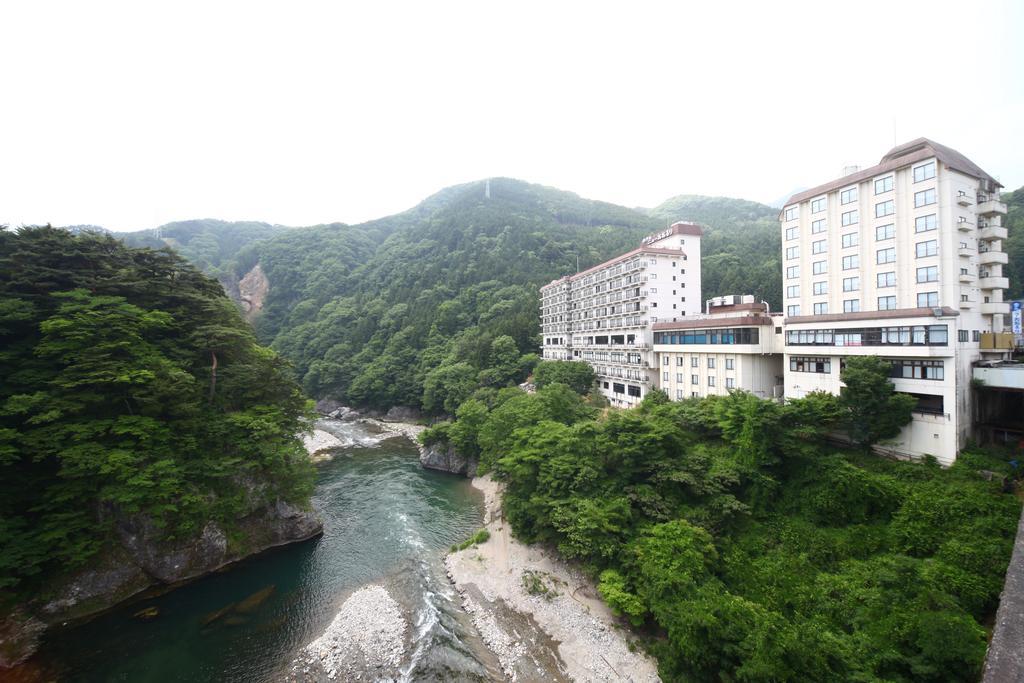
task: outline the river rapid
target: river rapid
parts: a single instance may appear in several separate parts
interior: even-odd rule
[[[52,632],[36,660],[53,680],[159,682],[318,680],[326,677],[303,664],[303,648],[323,635],[350,596],[366,586],[382,586],[396,602],[408,625],[398,666],[383,677],[409,681],[465,680],[501,680],[500,665],[480,640],[445,575],[442,557],[450,546],[469,537],[482,523],[483,499],[465,478],[421,469],[415,446],[403,437],[378,432],[372,425],[325,420],[317,426],[336,435],[347,446],[335,450],[331,459],[319,464],[319,477],[313,501],[325,524],[323,537],[262,555],[153,599],[133,602],[83,625]],[[375,681],[384,671],[359,671],[345,676]],[[146,619],[138,613],[155,607],[156,616]]]

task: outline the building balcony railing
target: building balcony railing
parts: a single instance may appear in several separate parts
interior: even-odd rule
[[[983,265],[1002,264],[1008,264],[1008,255],[1004,252],[1000,250],[994,250],[991,249],[979,251],[979,263]]]
[[[979,348],[983,351],[1005,351],[1014,349],[1014,335],[1010,333],[1002,333],[982,332],[980,338],[980,343]]]
[[[958,250],[959,256],[964,257],[970,257],[975,255],[976,251],[970,248],[961,246]]]
[[[983,216],[997,214],[1005,215],[1007,212],[1007,206],[1005,203],[992,199],[979,199],[976,210],[978,214]]]
[[[978,235],[979,239],[986,240],[992,240],[996,239],[1003,240],[1008,238],[1008,231],[1006,227],[1000,226],[993,226],[989,225],[979,229]]]
[[[973,222],[962,220],[957,222],[957,228],[962,232],[968,233],[972,231],[975,226]]]
[[[975,274],[969,273],[959,273],[959,281],[962,283],[968,283],[973,282],[976,278]]]
[[[967,298],[969,299],[962,299],[959,303],[959,308],[964,310],[968,310],[973,308],[977,303],[976,299]]]
[[[981,277],[978,282],[979,287],[984,290],[1001,289],[1009,289],[1009,283],[1008,278],[999,276]]]
[[[974,204],[974,200],[970,196],[962,192],[957,195],[956,200],[958,204],[965,207],[970,206]]]
[[[982,303],[980,309],[980,313],[989,315],[1006,314],[1010,313],[1010,306],[1009,302],[989,302],[987,303]]]

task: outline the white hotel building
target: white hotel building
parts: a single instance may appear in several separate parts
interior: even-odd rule
[[[983,336],[1002,331],[1002,314],[1010,312],[1002,296],[1009,283],[1001,272],[1008,259],[1001,246],[1008,233],[1000,223],[1007,206],[997,200],[1000,183],[957,151],[923,138],[894,148],[875,165],[793,196],[784,206],[781,218],[785,320],[785,397],[800,397],[817,390],[840,393],[840,372],[846,356],[878,355],[892,361],[895,388],[919,399],[912,423],[884,447],[899,455],[934,455],[941,463],[951,464],[972,430],[972,363],[998,350],[980,348]]]
[[[663,231],[644,238],[640,247],[582,272],[555,280],[540,289],[543,358],[586,361],[594,368],[601,391],[615,407],[635,406],[657,383],[657,369],[652,352],[653,326],[660,321],[677,320],[702,309],[700,246],[703,231],[698,224],[679,222]]]

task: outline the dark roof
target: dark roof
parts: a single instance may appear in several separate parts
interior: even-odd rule
[[[961,153],[953,149],[925,138],[919,138],[895,147],[883,156],[879,164],[793,195],[783,206],[789,206],[835,190],[867,180],[873,177],[919,161],[934,157],[951,169],[982,180],[986,180],[998,187],[1003,187],[1000,183]]]
[[[657,331],[702,328],[712,328],[742,326],[757,326],[771,325],[775,322],[772,318],[761,316],[735,316],[726,318],[686,320],[671,322],[662,322],[654,323],[653,329]]]
[[[786,317],[785,324],[819,323],[866,320],[880,320],[897,318],[926,317],[940,317],[958,316],[959,312],[949,307],[942,307],[937,314],[934,308],[921,307],[923,308],[901,309],[878,311],[864,311],[849,313],[841,313],[817,315]]]

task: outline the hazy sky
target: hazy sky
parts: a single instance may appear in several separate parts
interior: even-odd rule
[[[925,135],[963,152],[1012,190],[1024,183],[1024,2],[726,2],[427,2],[178,2],[4,2],[0,7],[0,223],[98,224],[118,230],[149,228],[171,220],[205,217],[260,220],[296,226],[331,221],[356,222],[404,210],[444,186],[491,176],[511,176],[626,205],[650,206],[679,193],[726,195],[772,202],[793,190],[831,180],[845,164],[873,165],[894,144]]]

